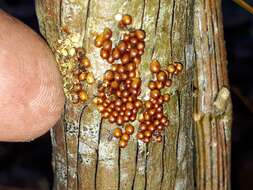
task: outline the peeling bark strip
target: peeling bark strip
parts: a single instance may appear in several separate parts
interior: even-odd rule
[[[93,38],[96,33],[101,31],[106,27],[110,27],[115,32],[114,37],[118,35],[119,31],[115,23],[114,16],[119,13],[132,15],[134,20],[133,27],[143,29],[147,32],[146,49],[140,67],[142,82],[142,98],[148,93],[147,84],[151,77],[148,63],[153,59],[158,59],[163,67],[175,61],[183,62],[185,68],[183,74],[175,80],[174,86],[168,90],[172,94],[171,101],[165,106],[166,114],[170,120],[170,125],[165,132],[164,142],[160,144],[152,143],[146,146],[132,137],[127,148],[119,151],[118,145],[111,137],[113,126],[106,121],[102,121],[100,115],[92,103],[77,106],[66,101],[65,110],[61,120],[52,132],[53,154],[53,163],[55,174],[55,182],[54,189],[61,190],[191,190],[195,189],[204,190],[229,190],[230,186],[229,176],[231,111],[231,102],[229,92],[227,88],[226,59],[223,38],[220,1],[194,0],[133,0],[129,1],[121,0],[36,0],[36,8],[41,32],[54,52],[57,47],[58,40],[73,40],[69,36],[75,37],[75,46],[85,48],[92,64],[92,70],[97,81],[101,80],[102,75],[110,66],[99,57],[98,49],[93,45]],[[96,90],[96,83],[86,89],[91,96]],[[192,83],[195,72],[195,84]],[[63,32],[66,27],[69,33]],[[193,92],[196,98],[194,102]],[[195,120],[193,124],[193,115]]]

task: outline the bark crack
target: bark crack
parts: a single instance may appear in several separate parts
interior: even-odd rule
[[[178,126],[176,138],[176,158],[178,162],[179,158],[178,160],[179,143],[179,139],[181,127],[181,124],[180,119],[181,119],[180,115],[182,114],[180,114],[181,108],[180,110],[181,106],[181,102],[180,95],[179,91],[176,91],[177,98],[178,116]],[[178,172],[178,163],[176,168],[175,175],[175,179],[177,178]],[[174,184],[174,189],[175,187],[175,182]]]
[[[59,25],[60,29],[59,32],[61,31],[62,25],[62,17],[63,9],[62,11],[63,5],[63,0],[60,0],[59,7]]]
[[[101,131],[103,120],[102,118],[99,125],[98,140],[98,145],[96,151],[97,156],[95,168],[95,175],[94,173],[95,177],[94,183],[95,185],[95,190],[97,190],[97,174],[98,170],[99,156],[99,147],[101,138],[100,134],[101,136]]]
[[[172,16],[170,30],[170,38],[171,52],[171,60],[173,60],[173,29],[174,23],[175,9],[175,0],[173,0],[172,5]]]
[[[155,23],[155,37],[157,33],[157,28],[159,19],[160,11],[161,4],[161,0],[159,0],[158,4],[158,8],[157,15]]]
[[[78,123],[79,123],[78,132],[77,147],[77,153],[76,157],[77,161],[76,169],[77,185],[77,189],[79,189],[79,174],[78,176],[79,172],[78,172],[79,170],[79,152],[80,140],[81,128],[82,124],[81,126],[82,122],[81,123],[82,119],[83,116],[84,112],[84,111],[88,106],[89,105],[84,105],[81,111]]]
[[[88,0],[87,7],[86,15],[85,20],[85,28],[84,39],[85,39],[87,32],[87,26],[90,12],[90,6],[91,0]]]
[[[145,15],[146,4],[146,0],[143,0],[143,9],[141,21],[141,28],[143,28],[144,17]]]
[[[131,190],[134,190],[134,186],[136,177],[137,166],[138,160],[139,146],[138,139],[137,141],[136,150],[135,165],[135,171],[133,180],[131,188]]]
[[[145,162],[145,179],[144,190],[148,189],[147,188],[147,173],[148,159],[148,145],[146,145],[146,149]]]
[[[118,190],[120,190],[121,182],[121,173],[120,168],[121,164],[120,160],[121,156],[121,148],[118,148]]]
[[[65,149],[66,157],[66,165],[67,163],[66,172],[66,182],[67,190],[69,185],[68,180],[68,169],[69,165],[68,156],[68,147],[67,138],[66,123],[67,123],[66,120],[66,116],[65,118],[66,114],[66,104],[65,102],[64,109],[64,116],[63,114],[64,120],[64,125],[63,123],[64,131],[64,139],[65,145],[66,151]]]
[[[162,186],[164,178],[164,170],[165,172],[164,167],[165,167],[164,164],[164,160],[165,162],[164,158],[165,144],[165,134],[163,137],[163,141],[162,156],[162,173],[160,185],[160,190],[162,190],[162,187],[164,186]]]

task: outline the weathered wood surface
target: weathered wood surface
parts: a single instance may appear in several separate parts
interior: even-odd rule
[[[194,0],[125,0],[36,0],[36,6],[41,32],[54,52],[57,47],[57,40],[67,40],[71,36],[75,36],[74,47],[84,47],[92,63],[92,69],[98,82],[109,66],[99,56],[99,52],[93,44],[94,34],[102,31],[104,27],[110,27],[114,32],[115,41],[119,33],[114,16],[119,13],[132,15],[134,19],[133,27],[144,29],[147,33],[146,50],[140,67],[142,82],[143,80],[141,97],[148,93],[147,83],[151,76],[148,66],[151,59],[158,59],[163,67],[174,61],[181,61],[185,68],[183,74],[174,80],[173,87],[168,90],[172,95],[171,101],[166,106],[166,113],[170,120],[170,126],[166,130],[163,144],[151,143],[147,146],[135,139],[131,139],[128,147],[122,151],[118,149],[117,142],[110,138],[111,131],[114,127],[106,121],[100,119],[100,115],[92,103],[76,106],[67,101],[62,118],[52,132],[53,154],[53,163],[55,174],[55,189],[63,190],[67,189],[98,190],[189,190],[193,189],[208,190],[229,190],[229,175],[231,111],[231,104],[226,71],[226,61],[223,37],[220,1]],[[96,92],[96,84],[87,88],[90,96]],[[61,29],[68,28],[68,35]]]
[[[194,35],[195,41],[194,45],[196,54],[195,93],[196,99],[194,109],[195,130],[196,156],[196,171],[197,189],[225,190],[230,189],[230,153],[232,113],[232,108],[230,94],[228,87],[227,68],[226,54],[223,35],[222,19],[221,6],[219,1],[195,1]]]

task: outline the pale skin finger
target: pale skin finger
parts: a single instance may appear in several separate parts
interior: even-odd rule
[[[50,50],[42,39],[34,32],[26,26],[15,19],[9,16],[0,10],[0,98],[0,141],[28,141],[44,134],[57,122],[62,112],[64,104],[64,97],[62,84],[59,72],[58,72],[54,58]]]

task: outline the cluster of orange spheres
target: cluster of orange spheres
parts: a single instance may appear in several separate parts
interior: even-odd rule
[[[141,62],[141,57],[144,53],[146,33],[140,29],[128,29],[127,26],[132,23],[132,18],[128,15],[123,15],[122,19],[119,23],[119,27],[126,29],[120,41],[113,48],[112,39],[111,41],[112,33],[111,29],[107,28],[100,34],[98,34],[95,40],[95,46],[100,48],[100,54],[101,58],[112,64],[110,69],[105,72],[102,85],[98,89],[98,95],[94,100],[102,116],[102,118],[107,119],[111,122],[124,127],[124,131],[119,127],[114,130],[113,135],[119,139],[119,147],[122,148],[126,147],[131,136],[134,132],[134,127],[128,123],[136,120],[138,112],[142,107],[144,110],[139,117],[140,125],[139,130],[136,137],[146,143],[150,142],[153,136],[157,142],[162,142],[162,132],[168,124],[168,119],[163,113],[163,103],[169,101],[170,97],[169,94],[161,95],[161,90],[165,87],[171,86],[173,75],[177,75],[183,68],[181,63],[170,64],[167,69],[162,70],[159,62],[155,59],[150,65],[150,69],[154,76],[154,80],[149,82],[150,95],[150,99],[144,103],[138,98],[141,92],[141,84],[142,82],[138,72],[138,66]]]
[[[130,124],[126,124],[124,132],[123,132],[121,128],[118,128],[114,129],[113,134],[114,137],[119,138],[119,147],[122,148],[126,147],[130,138],[130,137],[134,132],[134,127]]]
[[[182,71],[183,68],[181,63],[171,64],[164,70],[161,69],[160,63],[156,60],[151,62],[150,67],[151,72],[154,74],[154,80],[151,80],[148,85],[150,92],[149,100],[145,102],[144,106],[145,108],[143,113],[141,114],[139,119],[140,123],[139,130],[136,137],[146,143],[150,142],[153,136],[157,142],[162,142],[162,132],[166,126],[168,126],[169,122],[166,116],[164,115],[163,106],[164,103],[170,101],[170,95],[166,94],[162,95],[161,90],[166,87],[170,87],[172,83],[172,77]]]
[[[143,55],[145,46],[145,39],[146,35],[144,31],[140,29],[136,30],[130,30],[126,31],[119,42],[113,47],[111,39],[112,35],[112,31],[108,28],[105,28],[103,32],[96,37],[95,42],[95,47],[101,48],[100,53],[101,58],[107,60],[108,63],[112,64],[111,68],[105,72],[102,86],[98,90],[98,97],[94,99],[103,118],[108,119],[110,123],[115,123],[119,125],[125,125],[126,123],[135,121],[139,110],[142,106],[142,101],[137,98],[141,91],[141,79],[138,75],[138,66],[141,62],[141,56]],[[126,146],[130,134],[129,129],[131,125],[127,123],[126,128],[126,133],[122,133],[120,128],[117,128],[114,134],[115,137],[119,138],[119,134],[123,134],[120,138],[119,145],[122,148]],[[132,18],[128,15],[124,15],[120,22],[125,26],[132,23]]]
[[[78,48],[77,50],[76,48],[77,56],[77,61],[78,63],[76,67],[73,72],[74,78],[74,84],[72,88],[72,94],[71,92],[72,98],[72,102],[75,104],[86,101],[88,99],[88,95],[86,91],[85,91],[83,87],[84,81],[85,81],[89,84],[91,84],[95,82],[94,77],[92,73],[88,71],[88,69],[91,65],[89,58],[85,56],[85,52],[84,49],[80,48]]]
[[[95,42],[95,46],[102,49],[100,51],[100,55],[103,59],[107,60],[108,63],[113,64],[114,62],[119,60],[122,64],[126,66],[127,64],[131,63],[139,65],[141,61],[141,56],[143,55],[145,46],[145,42],[144,41],[146,36],[145,31],[144,31],[140,29],[135,30],[131,30],[125,33],[121,40],[119,42],[114,48],[111,40],[112,34],[112,33],[111,29],[107,28],[105,28],[103,32],[96,37]],[[119,22],[123,22],[125,26],[132,23],[132,18],[128,15],[124,15],[121,21]]]

